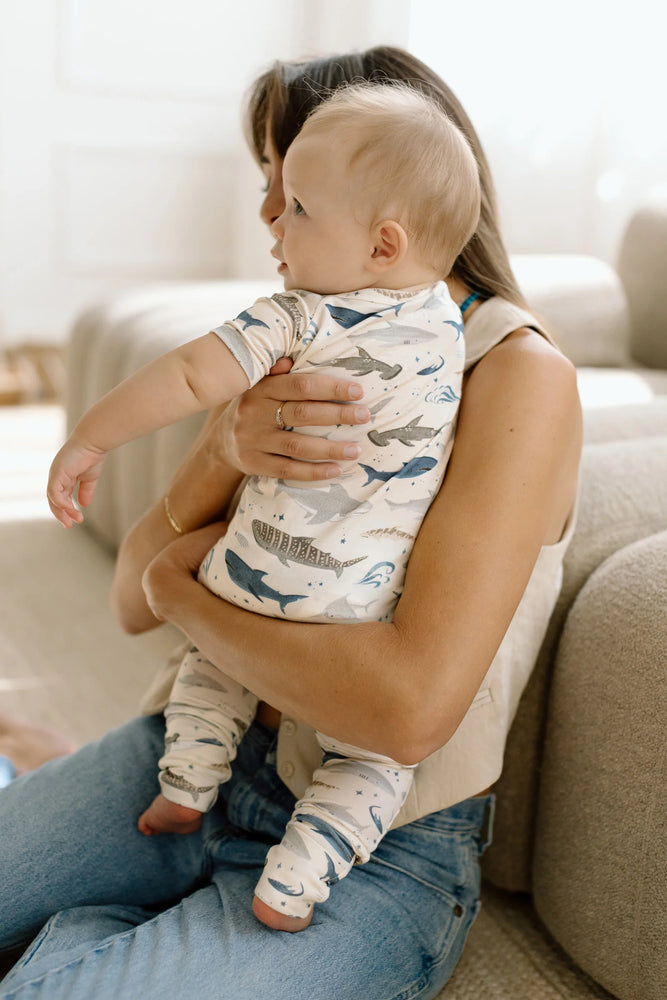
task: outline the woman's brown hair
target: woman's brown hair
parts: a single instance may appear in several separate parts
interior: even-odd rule
[[[481,211],[478,228],[454,263],[452,274],[486,299],[496,294],[520,306],[526,306],[513,273],[500,231],[495,191],[488,163],[477,134],[459,100],[439,76],[418,59],[402,49],[386,46],[379,46],[364,51],[320,58],[302,62],[277,62],[256,81],[249,93],[246,112],[246,132],[249,144],[257,160],[261,162],[267,135],[271,138],[276,151],[282,159],[310,113],[337,88],[345,84],[366,81],[388,84],[395,83],[409,84],[434,99],[468,139],[478,165],[481,188]]]

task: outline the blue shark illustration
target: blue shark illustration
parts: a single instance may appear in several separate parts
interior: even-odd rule
[[[356,853],[349,842],[331,826],[323,820],[316,816],[309,814],[299,813],[294,817],[297,822],[306,824],[322,836],[335,851],[346,861],[350,864],[355,859]],[[334,816],[336,811],[330,809],[331,803],[320,802],[323,808],[329,808]]]
[[[343,328],[348,329],[370,318],[377,317],[380,315],[377,311],[365,313],[345,307],[326,304],[326,307],[333,319]]]
[[[379,808],[373,805],[369,807],[369,811],[372,819],[374,823],[380,834],[384,833],[383,827],[379,813]]]
[[[463,322],[458,322],[450,320],[445,320],[444,323],[453,327],[457,332],[457,341],[463,336],[464,332],[464,326]]]
[[[286,605],[295,601],[304,599],[306,595],[282,595],[263,581],[266,572],[253,569],[231,550],[227,549],[225,553],[225,561],[230,579],[242,589],[250,593],[263,603],[263,599],[277,601],[284,615]]]
[[[194,741],[195,743],[211,745],[221,747],[225,745],[219,740],[214,738],[199,738]]]
[[[423,414],[420,414],[406,425],[381,431],[375,430],[368,432],[367,436],[372,443],[379,447],[385,447],[395,440],[408,447],[413,447],[416,441],[428,440],[434,437],[437,432],[436,428],[418,426]]]
[[[358,345],[358,357],[350,356],[336,359],[330,363],[332,367],[341,367],[358,377],[377,372],[382,380],[390,380],[398,376],[402,370],[402,366],[398,364],[391,366],[384,362],[371,356],[367,350]]]
[[[330,887],[340,881],[340,876],[337,874],[335,866],[330,856],[325,851],[325,855],[327,862],[327,870],[324,875],[319,878],[323,882]]]
[[[425,376],[433,374],[442,368],[445,363],[443,356],[439,356],[438,360],[430,365],[418,371],[417,375],[421,376]]]
[[[402,479],[408,479],[422,475],[431,470],[437,463],[437,459],[427,456],[417,456],[404,464],[402,468],[396,471],[386,471],[378,470],[359,462],[361,468],[366,472],[368,479],[364,485],[368,485],[375,480],[386,482],[393,478]]]
[[[297,890],[277,880],[270,878],[267,880],[273,888],[285,895],[296,897],[303,895],[305,890],[304,891],[303,883],[300,883],[300,889]]]
[[[243,310],[235,319],[244,323],[243,330],[244,331],[248,329],[248,327],[255,326],[262,328],[270,329],[268,324],[254,316],[247,310]]]

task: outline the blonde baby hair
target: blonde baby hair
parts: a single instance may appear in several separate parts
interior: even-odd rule
[[[304,136],[334,127],[350,149],[348,163],[357,181],[364,172],[357,208],[372,225],[390,217],[400,223],[416,246],[421,260],[446,278],[455,261],[476,230],[480,213],[480,183],[476,161],[466,138],[435,102],[408,85],[355,83],[343,86],[315,108],[305,122],[299,135]]]

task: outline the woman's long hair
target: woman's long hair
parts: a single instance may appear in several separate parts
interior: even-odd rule
[[[311,111],[336,89],[345,84],[364,81],[390,84],[394,82],[407,83],[433,98],[467,138],[477,161],[481,188],[481,210],[479,224],[473,236],[455,261],[451,273],[485,299],[497,295],[523,307],[525,302],[515,279],[500,231],[495,191],[488,163],[477,134],[457,97],[438,75],[422,62],[402,49],[380,45],[362,52],[325,57],[303,62],[277,62],[256,81],[248,94],[245,121],[247,139],[256,159],[261,162],[267,135],[271,138],[277,154],[282,158]]]

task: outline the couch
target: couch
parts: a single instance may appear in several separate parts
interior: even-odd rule
[[[539,658],[510,734],[503,775],[498,783],[494,842],[484,857],[483,906],[457,970],[441,996],[449,1000],[497,1000],[616,997],[620,1000],[663,1000],[667,995],[667,853],[665,811],[665,746],[667,638],[667,201],[655,198],[636,212],[625,232],[616,268],[590,257],[532,255],[513,258],[525,294],[578,368],[585,423],[579,521],[564,567],[564,583]],[[160,493],[200,423],[194,418],[112,454],[83,529],[67,533],[54,520],[0,524],[4,568],[0,609],[6,704],[24,715],[64,727],[82,741],[135,714],[142,693],[179,637],[169,626],[138,638],[122,635],[108,611],[107,596],[118,541],[139,513]],[[154,285],[122,294],[85,312],[72,331],[68,355],[67,415],[70,422],[101,393],[150,358],[223,320],[266,289],[266,282],[210,282]]]

